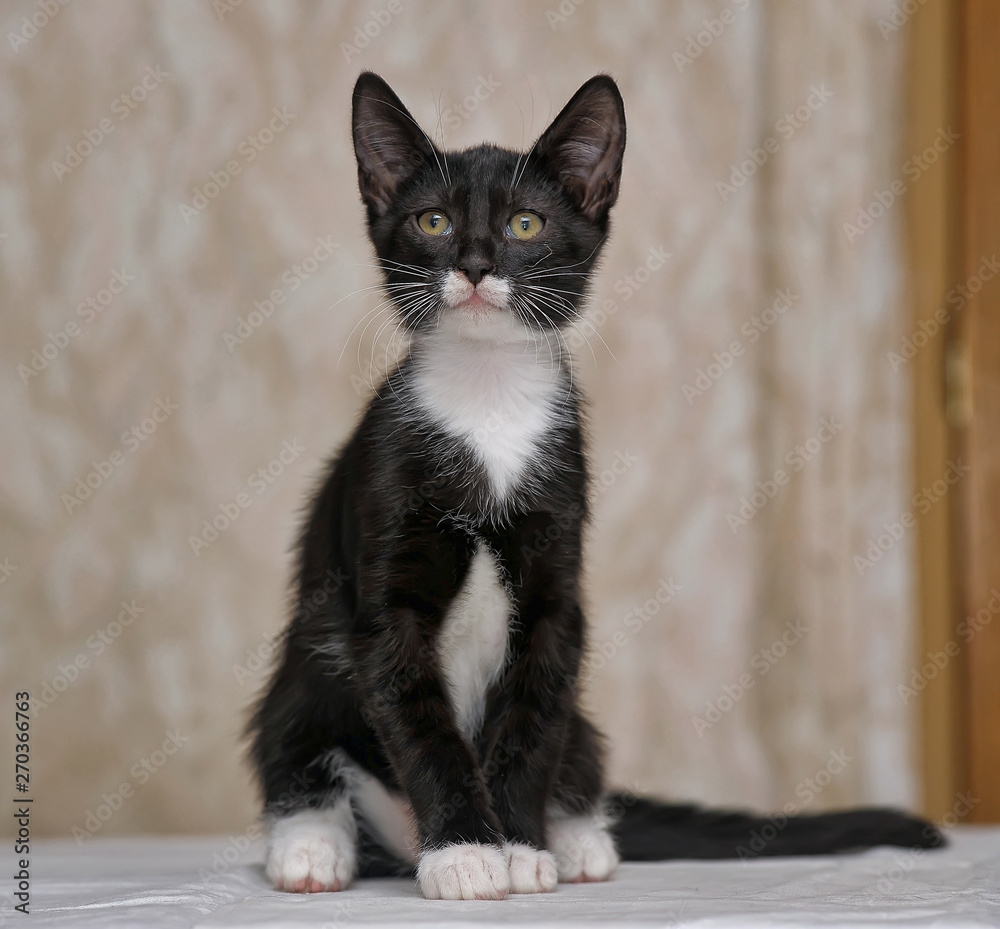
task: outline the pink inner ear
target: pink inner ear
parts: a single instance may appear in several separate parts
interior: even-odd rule
[[[385,210],[401,183],[434,153],[430,141],[409,112],[388,85],[374,74],[367,73],[359,77],[353,100],[353,126],[354,146],[359,168],[359,184],[362,195],[368,203]]]
[[[538,149],[546,158],[564,188],[588,218],[596,220],[611,207],[617,198],[625,136],[624,112],[616,85],[608,78],[596,78],[585,84],[564,108],[539,140]]]
[[[560,176],[562,183],[573,191],[582,211],[591,219],[595,219],[601,211],[611,206],[617,197],[620,171],[620,150],[615,139],[604,149],[586,139],[575,139],[564,144],[567,164]]]

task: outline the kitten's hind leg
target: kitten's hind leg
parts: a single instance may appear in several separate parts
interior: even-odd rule
[[[610,828],[610,819],[604,811],[603,778],[603,749],[601,736],[592,724],[577,712],[570,718],[563,757],[546,817],[547,847],[555,858],[559,882],[587,882],[609,880],[620,859]]]
[[[566,815],[564,810],[555,809],[550,812],[548,824],[548,846],[555,859],[559,882],[592,882],[609,880],[619,862],[619,857],[607,818],[598,809],[588,815]]]
[[[318,808],[301,808],[281,813],[272,821],[267,853],[266,874],[276,888],[293,892],[310,893],[345,890],[355,876],[357,865],[357,829],[349,795],[345,792],[333,802]]]

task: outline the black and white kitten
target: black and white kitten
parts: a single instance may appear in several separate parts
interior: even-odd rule
[[[251,723],[253,755],[271,824],[266,873],[277,887],[305,892],[344,889],[356,875],[415,874],[425,897],[471,899],[554,890],[557,881],[605,881],[624,852],[626,858],[731,857],[765,820],[635,800],[617,825],[605,816],[601,738],[578,708],[577,680],[586,637],[580,587],[582,534],[587,512],[587,478],[578,392],[568,367],[563,330],[577,318],[609,227],[609,212],[618,195],[626,132],[623,101],[614,80],[599,75],[583,85],[526,155],[487,144],[461,152],[439,152],[382,78],[366,72],[353,90],[353,131],[360,190],[385,286],[412,340],[409,354],[378,391],[317,493],[301,537],[295,608],[277,669]],[[794,820],[782,826],[760,854],[819,852],[886,841],[907,845],[938,844],[933,827],[893,812],[870,811]]]

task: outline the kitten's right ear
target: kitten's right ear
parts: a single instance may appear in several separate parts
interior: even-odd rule
[[[414,119],[386,82],[374,72],[362,72],[353,90],[353,139],[358,165],[359,187],[364,203],[377,215],[381,215],[389,208],[401,183],[433,155],[431,144]]]

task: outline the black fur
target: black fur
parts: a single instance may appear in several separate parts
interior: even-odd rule
[[[411,803],[423,847],[511,840],[546,847],[545,806],[554,803],[571,814],[595,813],[603,803],[602,739],[578,709],[576,684],[586,638],[580,599],[581,539],[586,517],[586,468],[578,393],[566,375],[558,420],[514,490],[499,501],[480,462],[462,441],[449,436],[414,404],[410,387],[420,341],[380,389],[315,495],[301,536],[294,610],[276,671],[251,721],[252,754],[269,815],[332,804],[348,789],[345,759],[371,773]],[[363,73],[354,91],[354,140],[369,233],[402,322],[416,336],[434,331],[444,311],[438,292],[445,273],[460,268],[473,284],[491,273],[512,282],[510,311],[534,332],[552,335],[576,316],[608,230],[608,213],[617,196],[625,138],[624,109],[615,83],[602,75],[584,85],[527,155],[487,145],[446,155],[435,148],[380,77]],[[506,669],[488,693],[483,723],[471,742],[457,728],[438,660],[436,637],[445,612],[462,583],[476,545],[486,545],[500,565],[513,605]],[[756,822],[638,801],[623,805],[616,835],[626,858],[733,856]],[[896,814],[856,813],[834,818],[792,820],[765,853],[804,853],[888,842],[919,845],[918,822]],[[362,875],[410,872],[361,824]],[[509,216],[530,209],[546,222],[537,238],[520,242],[506,229]],[[429,209],[446,212],[454,228],[449,236],[422,232],[416,218]]]
[[[812,815],[774,815],[767,817],[736,811],[706,810],[693,805],[670,805],[625,794],[615,794],[607,798],[612,811],[617,814],[613,832],[623,860],[652,861],[675,859],[718,859],[830,854],[880,845],[926,848],[944,847],[946,840],[933,824],[891,809],[861,809]]]

